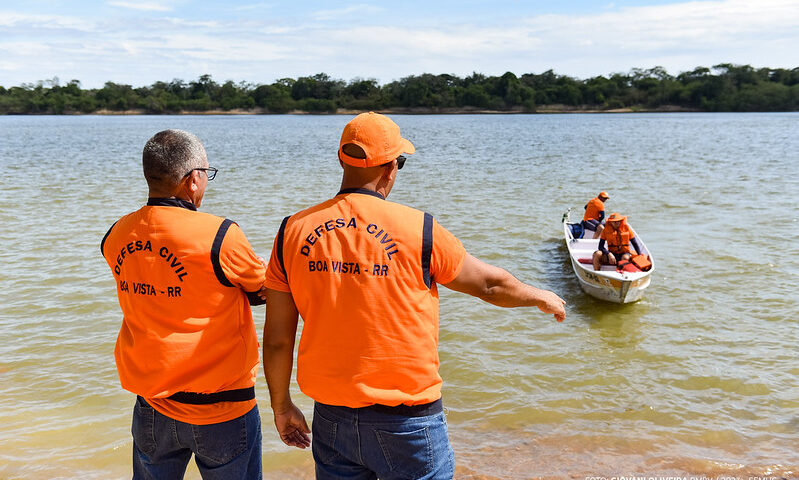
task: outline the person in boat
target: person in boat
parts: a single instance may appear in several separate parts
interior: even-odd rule
[[[259,363],[259,345],[250,305],[264,304],[261,289],[265,281],[266,264],[253,250],[240,227],[230,220],[198,211],[209,182],[214,179],[217,169],[209,165],[205,149],[196,135],[180,130],[165,130],[154,135],[145,145],[142,155],[143,172],[149,188],[148,204],[116,221],[99,246],[113,274],[123,318],[115,349],[116,364],[122,388],[137,395],[132,418],[133,479],[165,479],[182,478],[193,453],[202,478],[260,479],[262,475],[262,447],[261,422],[254,391]]]
[[[561,321],[565,318],[564,301],[556,294],[523,283],[503,269],[485,263],[468,254],[459,240],[426,212],[386,200],[407,157],[416,150],[389,117],[371,112],[358,115],[344,127],[337,155],[343,171],[341,190],[332,198],[284,219],[277,233],[267,271],[263,358],[276,429],[285,444],[300,448],[312,447],[317,479],[358,478],[403,478],[452,479],[454,460],[441,399],[442,380],[438,371],[438,283],[502,307],[535,306]],[[297,380],[300,390],[315,401],[311,443],[305,416],[292,402],[289,390],[298,318],[301,314],[303,326],[297,358]]]
[[[604,202],[608,200],[610,195],[605,191],[601,191],[598,196],[590,200],[585,206],[585,213],[582,222],[584,229],[592,230],[595,232],[592,238],[599,238],[604,228],[605,207]]]
[[[599,241],[598,250],[593,253],[593,264],[594,270],[599,270],[602,265],[614,265],[623,260],[629,260],[633,253],[640,254],[642,250],[627,222],[627,217],[615,212],[608,217],[606,224]]]

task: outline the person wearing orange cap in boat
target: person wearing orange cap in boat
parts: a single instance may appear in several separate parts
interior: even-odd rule
[[[330,199],[284,219],[276,236],[267,272],[266,315],[263,340],[265,370],[276,427],[283,443],[300,448],[312,447],[317,479],[451,479],[454,474],[454,455],[450,443],[441,397],[442,380],[438,372],[439,284],[501,307],[535,306],[561,321],[565,318],[564,301],[555,294],[523,283],[504,270],[483,262],[468,254],[459,240],[426,212],[385,200],[414,146],[400,134],[400,128],[389,117],[371,112],[358,115],[344,127],[337,156],[343,171],[341,190]],[[311,440],[304,414],[291,402],[290,386],[298,316],[304,319],[297,356],[297,380],[300,390],[315,401]]]
[[[585,213],[582,222],[584,228],[592,230],[595,232],[592,238],[596,239],[600,237],[604,227],[603,221],[605,216],[605,209],[604,202],[608,200],[610,195],[605,191],[601,191],[599,195],[588,202],[585,206]]]
[[[602,265],[616,265],[619,261],[630,259],[633,253],[641,253],[642,250],[635,237],[632,230],[627,223],[627,217],[615,212],[608,217],[606,224],[599,241],[598,250],[593,253],[593,262],[594,270],[599,270]],[[607,241],[607,248],[604,246]]]

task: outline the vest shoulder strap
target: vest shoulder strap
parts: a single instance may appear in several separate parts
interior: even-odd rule
[[[229,219],[224,219],[217,231],[212,246],[210,256],[211,254],[211,261],[217,280],[223,285],[227,287],[234,287],[234,285],[226,278],[220,262],[220,253],[223,240],[231,225],[236,223]]]
[[[277,237],[276,246],[276,255],[280,265],[280,267],[286,280],[288,280],[287,273],[285,268],[283,251],[285,230],[287,222],[291,216],[286,216],[283,220],[280,226]]]
[[[113,222],[115,223],[111,226],[102,239],[100,245],[100,250],[102,255],[104,256],[104,245],[107,239],[117,222]]]
[[[421,263],[424,283],[428,289],[432,287],[433,279],[432,280],[430,269],[433,244],[433,218],[431,214],[425,212],[424,216],[422,232],[422,240]]]

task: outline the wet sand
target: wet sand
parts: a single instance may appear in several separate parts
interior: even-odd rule
[[[532,112],[521,107],[506,110],[495,110],[472,107],[400,107],[377,110],[381,113],[389,115],[398,114],[431,115],[438,115],[483,114],[487,115],[506,114],[547,114],[570,113],[618,113],[675,112],[694,112],[698,110],[671,105],[665,105],[655,108],[646,107],[642,105],[630,107],[610,109],[595,105],[584,105],[574,106],[558,104],[538,105]],[[198,111],[182,111],[162,114],[166,115],[356,115],[364,111],[340,108],[333,112],[312,112],[300,110],[293,110],[283,113],[272,112],[263,108],[251,109],[212,110]],[[119,115],[123,116],[134,115],[161,115],[159,114],[150,114],[141,109],[122,110],[122,111],[102,109],[87,114],[80,112],[65,112],[64,115]]]
[[[657,442],[582,433],[566,436],[538,436],[512,431],[506,431],[478,436],[467,434],[457,438],[451,434],[456,460],[455,480],[585,479],[592,476],[608,479],[615,477],[666,477],[705,479],[731,479],[756,480],[799,479],[799,464],[777,463],[737,463],[735,451],[741,450],[741,455],[746,453],[747,445],[727,445],[714,451],[705,447],[678,447]],[[289,468],[269,469],[269,454],[265,455],[264,478],[276,480],[288,478],[302,480],[314,478],[312,457],[309,451],[295,454],[296,463]]]

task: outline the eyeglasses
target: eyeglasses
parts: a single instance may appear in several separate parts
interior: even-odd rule
[[[397,170],[402,169],[405,163],[406,159],[406,157],[402,155],[401,155],[396,158],[397,164]],[[387,166],[391,164],[393,162],[387,162],[387,163],[380,165],[383,166]]]
[[[197,170],[201,171],[205,171],[207,175],[209,181],[214,179],[218,171],[218,169],[214,167],[209,167],[205,168],[194,168],[188,172],[184,175],[184,178],[190,175],[193,171]]]

